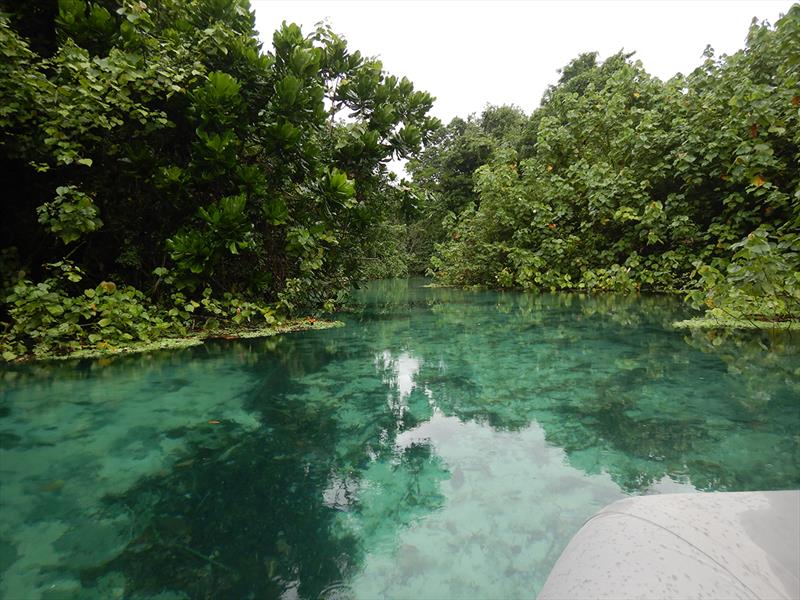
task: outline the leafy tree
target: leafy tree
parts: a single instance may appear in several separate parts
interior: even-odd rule
[[[22,307],[40,279],[64,302],[83,296],[83,283],[48,279],[45,265],[69,260],[92,287],[105,280],[134,287],[160,311],[171,311],[174,300],[198,307],[181,326],[196,327],[220,316],[199,303],[228,297],[262,306],[256,313],[289,315],[328,306],[358,277],[362,260],[384,217],[383,193],[391,184],[385,163],[394,158],[411,156],[429,140],[440,123],[427,115],[434,99],[405,79],[385,74],[380,62],[348,49],[346,40],[323,25],[306,35],[294,24],[285,24],[274,34],[269,51],[260,48],[248,0],[163,0],[159,2],[59,0],[57,15],[29,4],[12,4],[0,19],[0,51],[5,59],[0,81],[1,168],[9,175],[9,209],[2,225],[2,247],[23,260],[12,267],[22,281],[6,308],[4,350],[11,357],[33,347],[58,349],[62,335],[31,336],[38,323],[25,320]],[[85,317],[70,334],[77,345],[89,343]]]
[[[478,204],[481,197],[475,192],[473,177],[476,171],[491,160],[498,151],[514,151],[521,143],[527,119],[519,108],[512,106],[487,106],[478,118],[472,115],[466,120],[457,117],[435,135],[430,146],[409,162],[407,168],[419,190],[416,194],[420,200],[417,213],[411,224],[413,232],[409,234],[410,256],[415,272],[425,272],[435,244],[444,241],[446,233],[442,223],[449,213],[458,213],[471,204]]]
[[[541,106],[526,121],[503,134],[481,166],[456,171],[440,160],[427,172],[417,167],[414,182],[433,197],[435,207],[451,207],[450,197],[440,183],[458,175],[467,190],[467,171],[471,171],[472,197],[449,216],[431,266],[445,283],[538,289],[629,290],[678,290],[699,287],[701,295],[738,297],[734,314],[783,319],[797,315],[797,284],[790,273],[796,270],[796,233],[800,224],[800,201],[798,173],[798,82],[797,40],[800,36],[800,7],[794,6],[776,25],[752,24],[746,48],[732,55],[716,57],[710,48],[702,65],[687,76],[679,74],[665,83],[649,75],[631,54],[618,53],[599,63],[596,53],[582,54],[562,70],[559,82],[545,93]],[[441,137],[421,158],[445,155],[458,146]],[[762,273],[771,273],[767,285]]]

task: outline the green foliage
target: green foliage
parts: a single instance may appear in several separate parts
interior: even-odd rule
[[[798,118],[800,71],[796,57],[800,28],[800,7],[795,6],[775,25],[753,24],[745,50],[717,58],[709,48],[704,64],[687,76],[679,74],[665,83],[649,75],[640,63],[622,52],[599,63],[596,53],[581,55],[562,70],[560,81],[546,92],[541,106],[524,122],[507,112],[469,122],[454,120],[411,167],[417,185],[432,198],[430,213],[441,215],[443,225],[431,264],[436,275],[448,284],[551,289],[675,291],[701,285],[693,295],[742,314],[789,318],[795,315],[796,232],[800,226],[800,180],[796,166],[800,150]],[[497,140],[480,147],[476,141],[490,139],[488,125],[499,119]]]
[[[102,226],[102,222],[98,217],[98,210],[89,196],[79,191],[73,186],[61,186],[56,189],[56,198],[51,202],[45,203],[37,208],[40,223],[46,227],[49,231],[61,239],[64,244],[77,240],[84,234],[97,230]]]
[[[381,220],[397,213],[398,206],[386,206],[386,191],[393,186],[386,165],[390,159],[414,155],[440,125],[427,115],[434,99],[407,80],[385,74],[380,62],[350,50],[345,40],[323,25],[306,35],[294,24],[284,24],[273,36],[271,47],[262,52],[254,26],[254,17],[246,0],[162,0],[158,2],[60,0],[57,11],[43,12],[22,2],[0,17],[0,52],[4,65],[0,78],[0,166],[9,176],[8,213],[0,226],[4,247],[22,258],[22,285],[0,316],[18,344],[57,349],[86,342],[83,292],[57,286],[42,265],[60,262],[69,243],[69,257],[94,285],[113,279],[132,305],[141,306],[142,331],[125,329],[128,336],[155,335],[164,328],[144,315],[182,323],[193,302],[206,318],[238,321],[333,306],[358,275],[381,230]],[[64,313],[72,325],[57,334],[31,337],[33,327],[48,331],[56,325],[34,317],[48,311],[30,290],[43,283],[52,302],[72,303]],[[177,315],[171,314],[174,294],[185,296]],[[104,340],[114,344],[122,334],[101,331]]]
[[[208,331],[232,327],[259,327],[274,325],[279,322],[274,309],[262,303],[252,302],[230,293],[214,299],[211,288],[206,287],[197,301],[180,292],[173,292],[168,301],[159,306],[152,303],[144,293],[130,286],[119,286],[111,281],[103,281],[93,288],[79,285],[86,275],[68,260],[48,265],[52,275],[39,284],[28,280],[19,280],[6,300],[12,322],[0,336],[0,351],[5,360],[14,360],[31,352],[37,357],[48,358],[83,350],[113,350],[121,346],[160,339],[165,337],[186,336],[189,332],[201,329]],[[169,277],[165,269],[159,275]]]
[[[54,274],[40,283],[24,280],[19,281],[7,298],[12,324],[0,338],[0,346],[5,360],[12,360],[31,350],[34,355],[43,357],[53,353],[70,352],[86,346],[108,347],[135,341],[145,341],[168,334],[178,334],[185,331],[180,323],[163,319],[140,291],[128,286],[119,286],[109,281],[103,281],[97,287],[81,289],[77,284],[85,278],[82,271],[69,262],[64,261],[49,265]]]
[[[323,176],[322,184],[323,192],[334,201],[344,204],[348,208],[353,206],[355,202],[354,198],[355,194],[355,182],[349,179],[346,174],[335,168],[331,170],[326,170]]]
[[[420,224],[412,229],[415,235],[408,238],[412,248],[411,260],[414,272],[424,273],[434,252],[434,244],[443,242],[447,236],[441,221],[450,213],[457,213],[464,210],[471,204],[479,205],[480,197],[475,188],[474,177],[479,168],[498,155],[509,156],[522,142],[526,118],[521,110],[513,106],[494,106],[488,105],[478,118],[472,114],[465,120],[456,117],[449,125],[438,132],[432,144],[415,159],[410,160],[407,167],[418,189],[417,196],[421,199],[415,221]]]
[[[408,277],[409,269],[407,262],[408,254],[406,250],[407,228],[405,224],[399,223],[383,222],[377,226],[378,229],[375,242],[368,247],[369,255],[365,257],[361,274],[364,279],[369,280]]]
[[[205,226],[200,229],[187,229],[166,240],[166,246],[179,274],[172,282],[180,289],[187,287],[194,289],[207,277],[213,273],[215,267],[225,254],[238,255],[240,250],[250,249],[254,245],[252,233],[253,225],[247,218],[245,211],[247,197],[243,194],[223,198],[206,208],[202,207],[198,208],[198,216]]]
[[[706,318],[717,319],[723,321],[784,321],[800,319],[800,235],[793,233],[780,236],[771,235],[768,227],[762,226],[741,241],[730,246],[734,253],[724,270],[698,262],[699,287],[688,294],[687,298],[697,308],[707,308]]]

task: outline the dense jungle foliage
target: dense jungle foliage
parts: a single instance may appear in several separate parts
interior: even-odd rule
[[[582,54],[560,71],[560,81],[546,91],[540,107],[529,116],[513,106],[489,107],[478,117],[458,118],[435,134],[434,143],[408,164],[420,197],[418,217],[411,226],[410,248],[416,267],[430,262],[432,272],[446,284],[551,290],[686,291],[693,304],[730,323],[792,320],[800,314],[800,7],[796,5],[773,26],[753,23],[744,49],[730,56],[717,56],[707,47],[703,64],[691,73],[663,81],[649,75],[632,54],[619,53],[599,63],[597,53]]]
[[[32,351],[39,356],[93,346],[100,348],[250,322],[271,323],[280,318],[332,306],[359,277],[387,275],[386,269],[405,265],[384,260],[386,230],[392,232],[408,193],[394,184],[386,162],[414,154],[441,124],[427,114],[434,99],[407,80],[384,73],[381,63],[347,47],[346,40],[323,25],[306,35],[293,23],[275,31],[270,49],[261,49],[248,0],[60,0],[56,2],[3,2],[0,8],[0,168],[4,174],[5,196],[0,261],[4,302],[0,350],[7,361]]]
[[[0,167],[5,175],[5,217],[0,224],[0,352],[5,360],[119,346],[206,331],[261,325],[338,306],[351,286],[364,279],[429,271],[446,284],[549,290],[680,291],[710,316],[738,325],[795,321],[800,313],[800,6],[795,5],[774,25],[753,23],[744,49],[728,57],[707,48],[702,66],[664,82],[649,75],[632,54],[619,53],[600,62],[597,53],[582,54],[567,65],[531,116],[513,106],[488,106],[479,117],[457,118],[445,127],[428,114],[434,99],[405,79],[386,74],[379,60],[363,56],[325,24],[305,34],[295,25],[285,23],[265,49],[260,46],[248,0],[61,0],[44,3],[0,2]],[[407,158],[413,182],[399,182],[387,168],[389,160]]]

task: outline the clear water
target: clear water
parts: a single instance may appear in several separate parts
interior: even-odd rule
[[[684,311],[677,299],[541,295],[426,289],[414,280],[377,283],[359,294],[363,306],[345,316],[346,328],[243,342],[219,342],[181,351],[105,360],[33,365],[0,372],[0,597],[8,599],[347,598],[534,598],[565,544],[590,514],[626,495],[702,490],[788,489],[800,487],[800,369],[797,334],[689,335],[668,328]]]

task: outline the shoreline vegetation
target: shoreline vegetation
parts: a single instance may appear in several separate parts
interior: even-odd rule
[[[4,216],[0,224],[0,354],[6,362],[28,355],[61,355],[87,347],[127,347],[138,341],[180,337],[200,327],[211,330],[257,322],[265,324],[334,312],[357,281],[394,274],[385,241],[409,197],[386,165],[416,154],[442,124],[429,114],[435,99],[406,78],[386,72],[381,61],[352,48],[344,38],[322,22],[306,31],[289,22],[261,41],[249,0],[158,0],[64,0],[57,2],[12,3],[0,15],[0,135],[0,172],[6,173]]]
[[[796,318],[777,319],[761,315],[739,315],[733,314],[723,315],[707,313],[705,316],[675,321],[671,325],[676,329],[704,329],[737,330],[800,330],[800,319]],[[489,286],[476,284],[467,286],[444,283],[439,281],[435,281],[421,286],[430,289],[465,289],[484,290],[495,289]],[[651,293],[678,296],[683,296],[684,292],[677,290],[661,291]],[[585,290],[577,289],[573,290],[561,290],[567,292],[587,294]],[[523,291],[522,288],[511,288],[515,291]]]
[[[680,320],[672,322],[672,327],[676,329],[719,330],[767,330],[800,331],[800,319],[792,318],[781,320],[763,316],[728,315],[723,316],[715,315],[706,316]],[[431,289],[472,289],[479,290],[484,289],[488,290],[493,288],[478,284],[467,286],[461,286],[439,282],[431,282],[421,287]],[[680,290],[654,292],[654,293],[669,295],[683,295]],[[588,293],[583,290],[562,290],[566,292],[581,293]],[[514,291],[522,291],[519,287]]]
[[[764,320],[737,318],[698,317],[674,322],[672,324],[673,328],[678,329],[721,330],[744,330],[777,331],[800,331],[800,320],[790,320],[784,321]]]
[[[167,337],[146,341],[138,341],[116,346],[108,345],[104,347],[87,347],[69,351],[63,354],[44,353],[40,355],[27,354],[9,362],[18,364],[36,361],[106,358],[154,351],[182,349],[200,345],[210,340],[236,340],[264,338],[287,333],[330,329],[344,326],[344,322],[308,318],[291,320],[273,325],[255,328],[251,327],[235,327],[216,330],[202,330],[192,334],[179,337]]]
[[[791,328],[800,321],[800,177],[796,165],[800,150],[800,67],[796,59],[796,41],[800,35],[800,5],[794,4],[776,23],[752,22],[743,49],[725,56],[707,47],[696,69],[662,80],[651,75],[633,53],[618,53],[601,59],[597,52],[583,53],[560,70],[560,79],[548,88],[539,107],[529,114],[512,105],[486,107],[482,113],[452,120],[406,167],[420,191],[422,217],[415,222],[415,247],[426,249],[427,264],[439,283],[470,287],[578,292],[678,292],[699,316],[680,325],[685,327],[752,328]]]
[[[775,24],[752,22],[743,49],[726,56],[707,47],[696,70],[661,81],[632,53],[582,53],[558,71],[559,77],[529,115],[515,105],[492,106],[444,125],[430,114],[435,98],[352,47],[325,23],[307,31],[286,22],[262,45],[249,0],[66,1],[17,4],[0,15],[0,135],[0,171],[8,174],[0,236],[0,356],[5,363],[33,357],[88,356],[191,344],[213,335],[249,335],[248,324],[302,323],[305,315],[330,315],[345,308],[349,291],[363,281],[425,273],[436,278],[432,286],[585,293],[680,293],[698,316],[675,323],[676,328],[794,330],[800,323],[800,68],[795,56],[800,30],[800,4],[794,4]],[[387,164],[405,158],[410,180],[398,180]]]

